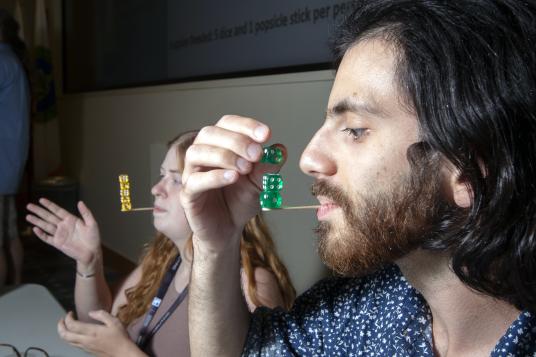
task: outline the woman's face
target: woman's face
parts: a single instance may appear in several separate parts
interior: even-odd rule
[[[153,213],[154,221],[154,225],[156,229],[174,241],[180,241],[189,237],[191,231],[185,216],[184,211],[180,203],[179,194],[182,189],[182,182],[181,173],[178,169],[177,147],[174,144],[168,151],[162,164],[160,170],[160,177],[158,182],[152,187],[151,192],[154,197],[154,208]]]

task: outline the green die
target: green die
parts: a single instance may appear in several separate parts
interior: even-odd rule
[[[276,208],[280,208],[282,204],[282,198],[279,192],[261,192],[260,195],[260,204],[262,208],[269,208],[271,209]]]
[[[261,159],[262,164],[263,163],[278,164],[282,162],[284,158],[282,150],[276,146],[271,146],[267,147],[263,147],[263,155]]]
[[[283,187],[284,182],[283,181],[280,174],[267,174],[263,175],[262,183],[263,191],[268,192],[279,192]]]

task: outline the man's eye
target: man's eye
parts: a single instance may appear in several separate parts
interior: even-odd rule
[[[367,134],[368,130],[369,129],[363,128],[346,128],[342,130],[342,131],[347,133],[350,137],[351,136],[354,141],[361,139],[363,136]]]

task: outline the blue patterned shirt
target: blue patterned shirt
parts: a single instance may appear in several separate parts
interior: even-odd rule
[[[372,275],[362,278],[338,278],[321,281],[297,299],[294,308],[287,313],[280,309],[272,310],[263,307],[257,309],[253,315],[243,354],[243,356],[393,356],[433,356],[431,314],[429,308],[421,294],[411,287],[396,265],[391,265]],[[523,312],[513,323],[492,351],[491,356],[536,356],[536,316],[528,312]]]

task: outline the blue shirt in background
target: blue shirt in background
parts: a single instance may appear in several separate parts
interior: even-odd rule
[[[391,265],[372,275],[362,278],[346,278],[328,279],[319,283],[297,299],[293,308],[288,313],[280,309],[271,310],[263,306],[255,310],[242,356],[358,356],[377,357],[434,356],[432,340],[432,318],[429,308],[421,294],[411,286],[403,276],[397,266]],[[536,356],[536,316],[526,311],[516,319],[496,345],[490,356],[520,357]]]
[[[21,63],[9,45],[5,43],[0,43],[0,195],[15,194],[22,176],[26,160],[28,155],[29,137],[30,95],[28,82],[25,71]]]

